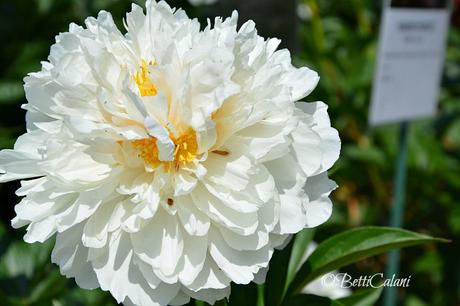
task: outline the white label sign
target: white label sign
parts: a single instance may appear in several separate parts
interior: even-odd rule
[[[381,32],[381,38],[371,104],[369,120],[371,125],[403,121],[432,116],[436,113],[440,82],[444,60],[445,44],[450,14],[448,9],[406,8],[395,8],[389,7],[384,10]]]

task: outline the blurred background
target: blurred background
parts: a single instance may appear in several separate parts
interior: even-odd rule
[[[209,17],[219,15],[228,16],[234,8],[240,10],[240,22],[254,18],[261,34],[266,37],[280,37],[283,41],[282,46],[291,49],[295,65],[309,67],[319,72],[321,80],[316,90],[308,97],[308,101],[322,100],[328,103],[333,126],[339,130],[343,144],[341,157],[330,175],[341,187],[333,194],[334,212],[331,220],[316,230],[315,240],[319,242],[334,234],[353,227],[365,225],[387,225],[390,213],[394,165],[397,149],[398,125],[369,128],[367,115],[375,65],[382,1],[350,0],[333,1],[319,0],[224,0],[208,5],[198,3],[214,2],[209,0],[167,0],[171,5],[184,8],[190,16],[199,18],[203,22]],[[399,290],[400,305],[415,306],[460,306],[460,160],[460,1],[456,0],[450,29],[437,118],[412,122],[410,130],[406,211],[404,219],[404,227],[411,230],[452,239],[452,243],[406,249],[402,252],[401,277],[412,275],[411,287]],[[39,70],[41,61],[46,59],[56,34],[67,31],[70,21],[82,24],[85,17],[96,14],[101,8],[110,11],[121,29],[123,16],[130,7],[130,0],[0,0],[0,36],[2,40],[0,54],[0,149],[12,148],[16,138],[25,131],[24,112],[19,106],[25,102],[22,79],[27,73]],[[110,296],[102,292],[80,290],[73,281],[59,275],[58,268],[50,263],[51,241],[43,245],[28,245],[22,241],[23,232],[11,228],[10,221],[14,216],[14,206],[18,201],[13,192],[20,186],[17,182],[0,185],[1,206],[0,213],[0,305],[89,305],[94,306],[117,305]],[[343,270],[356,277],[385,271],[386,256],[378,256]],[[142,5],[143,1],[134,1]]]

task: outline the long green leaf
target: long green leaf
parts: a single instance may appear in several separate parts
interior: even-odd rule
[[[371,306],[375,305],[381,294],[383,288],[370,288],[372,289],[367,289],[358,291],[354,293],[350,296],[336,300],[345,306]]]
[[[292,281],[302,262],[302,259],[309,245],[313,238],[315,231],[314,227],[310,229],[305,229],[295,235],[294,242],[291,253],[291,256],[289,261],[288,272],[286,281],[286,285],[289,285],[291,281]]]
[[[447,242],[447,240],[436,238],[402,229],[385,227],[363,227],[343,232],[334,236],[321,243],[302,266],[289,287],[287,294],[288,296],[299,292],[307,284],[318,277],[328,272],[335,270],[352,263],[377,254],[383,253],[391,249],[406,247],[431,242]]]

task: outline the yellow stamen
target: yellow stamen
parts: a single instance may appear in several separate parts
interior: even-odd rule
[[[156,88],[152,82],[149,77],[149,66],[154,64],[154,62],[147,62],[143,60],[142,59],[140,69],[137,74],[133,76],[136,83],[139,89],[141,96],[154,96],[158,93]]]
[[[186,165],[194,160],[197,154],[198,148],[195,132],[191,129],[190,129],[178,137],[170,136],[175,145],[174,156],[174,161],[160,161],[158,156],[159,152],[156,143],[156,138],[153,137],[131,141],[132,145],[138,150],[139,155],[144,161],[147,164],[153,168],[156,168],[163,165],[166,171],[173,169],[177,170],[181,167]]]

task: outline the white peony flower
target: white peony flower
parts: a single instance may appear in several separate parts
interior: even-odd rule
[[[323,275],[319,278],[311,282],[306,286],[302,289],[302,293],[308,294],[312,294],[327,297],[333,299],[338,299],[350,296],[352,292],[349,288],[342,287],[342,280],[344,275],[336,271],[334,271]],[[315,242],[311,242],[308,247],[301,262],[303,264],[312,253],[317,248],[317,244]]]
[[[194,5],[195,6],[206,5],[210,5],[215,3],[219,0],[188,0],[190,4]]]
[[[231,282],[248,284],[260,269],[267,266],[274,249],[288,237],[304,228],[317,226],[329,218],[332,208],[328,195],[336,186],[325,173],[339,157],[340,142],[337,132],[331,127],[325,103],[294,103],[309,94],[317,84],[319,76],[309,68],[293,68],[288,50],[276,50],[280,40],[260,38],[251,20],[237,30],[237,13],[224,20],[218,18],[201,32],[198,20],[190,20],[182,10],[173,10],[164,2],[146,1],[146,15],[139,6],[133,5],[125,20],[126,35],[117,29],[109,13],[102,11],[97,18],[87,18],[85,28],[71,23],[69,32],[58,34],[47,62],[42,62],[42,70],[25,77],[27,133],[18,138],[13,150],[0,151],[0,182],[26,178],[17,194],[24,197],[15,209],[17,215],[11,223],[16,228],[27,226],[26,243],[41,242],[57,235],[51,261],[59,265],[62,274],[75,279],[82,288],[107,290],[124,305],[182,305],[192,298],[212,303],[229,295]]]

